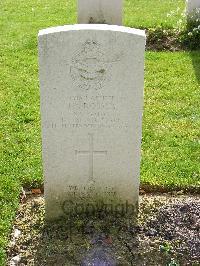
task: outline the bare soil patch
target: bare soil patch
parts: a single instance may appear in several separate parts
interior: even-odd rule
[[[14,223],[10,244],[7,252],[8,256],[7,265],[50,265],[67,265],[71,266],[76,265],[80,265],[84,266],[89,265],[123,265],[199,265],[200,257],[200,235],[199,231],[200,227],[200,198],[197,196],[190,196],[186,195],[174,196],[164,194],[162,195],[142,195],[140,198],[140,207],[137,221],[120,216],[116,217],[110,217],[101,213],[95,217],[86,217],[75,216],[61,221],[57,221],[51,224],[45,224],[44,215],[44,200],[43,196],[31,196],[25,202],[21,204]]]

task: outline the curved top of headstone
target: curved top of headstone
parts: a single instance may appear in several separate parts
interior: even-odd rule
[[[145,32],[146,31],[133,28],[121,26],[114,25],[100,24],[77,24],[73,25],[67,25],[55,27],[51,27],[46,29],[43,29],[39,31],[39,36],[56,33],[60,32],[77,31],[91,30],[104,31],[115,31],[125,33],[133,34],[139,36],[141,36],[145,38]]]

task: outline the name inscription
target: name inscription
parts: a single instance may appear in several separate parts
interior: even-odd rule
[[[122,111],[126,105],[126,98],[118,96],[106,96],[108,95],[100,96],[71,96],[67,97],[64,100],[63,112],[59,116],[59,117],[56,121],[52,121],[49,119],[45,123],[45,128],[61,129],[68,128],[127,128],[128,124],[125,120],[122,115]]]

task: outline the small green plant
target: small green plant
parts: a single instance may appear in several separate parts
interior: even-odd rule
[[[172,258],[170,264],[169,262],[168,266],[180,266],[180,265],[176,260]]]
[[[183,33],[181,37],[181,39],[182,43],[188,47],[189,49],[193,49],[195,50],[200,49],[200,9],[196,9],[194,12],[189,15],[188,14],[186,30]]]
[[[171,245],[167,242],[166,242],[161,245],[160,246],[160,251],[162,252],[169,253],[170,252],[172,248]]]

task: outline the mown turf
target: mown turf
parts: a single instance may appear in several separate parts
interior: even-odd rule
[[[0,114],[1,118],[0,167],[0,202],[1,206],[0,217],[0,265],[3,265],[3,250],[6,244],[8,234],[18,203],[18,197],[21,186],[36,186],[42,184],[40,122],[39,109],[39,93],[37,51],[37,33],[39,29],[59,25],[76,23],[75,2],[62,0],[58,2],[51,0],[22,0],[18,1],[2,0],[0,4],[0,89]],[[186,53],[155,53],[149,52],[146,57],[145,113],[144,113],[142,165],[141,178],[143,184],[148,183],[173,188],[177,186],[184,187],[197,186],[199,181],[199,106],[199,76],[200,54],[196,52],[192,54]],[[134,14],[135,23],[132,20],[135,2],[144,3],[144,1],[132,1],[132,7],[127,7],[131,4],[127,0],[125,11],[125,20],[128,26],[137,26],[135,22],[139,21],[139,17],[143,17],[145,13],[138,15],[138,20]],[[145,26],[153,25],[147,18]],[[152,10],[150,4],[154,1],[149,1],[149,9]],[[162,17],[161,12],[158,24]],[[168,5],[170,11],[171,6]]]
[[[149,183],[152,185],[166,186],[170,188],[177,187],[195,187],[200,184],[200,125],[200,87],[199,83],[200,75],[200,52],[187,53],[183,52],[178,53],[162,52],[150,52],[146,54],[145,105],[143,125],[143,151],[141,173],[141,177],[142,183]]]
[[[185,21],[184,15],[185,7],[185,0],[125,0],[124,17],[124,24],[131,27],[146,28],[144,29],[151,28],[155,28],[161,26],[164,28],[175,28],[179,24],[181,20]]]

